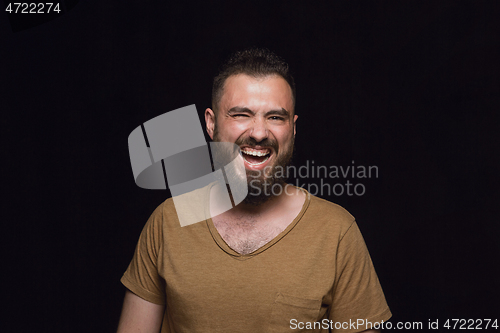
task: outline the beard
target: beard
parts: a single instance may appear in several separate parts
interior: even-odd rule
[[[294,136],[286,146],[282,150],[274,139],[265,139],[259,142],[252,138],[247,137],[245,138],[240,138],[234,143],[238,146],[246,145],[252,148],[258,145],[272,148],[274,152],[274,160],[272,164],[268,165],[262,170],[251,170],[245,169],[247,182],[248,193],[242,203],[253,205],[259,205],[265,203],[270,199],[277,196],[283,192],[286,182],[288,173],[287,169],[292,159],[294,151]],[[214,141],[220,142],[218,135],[217,127],[214,128]],[[242,175],[228,175],[228,177],[241,177]],[[273,188],[279,187],[278,192]],[[228,186],[229,193],[232,193]]]

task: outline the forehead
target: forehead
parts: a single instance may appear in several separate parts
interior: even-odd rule
[[[232,75],[226,80],[220,102],[220,110],[226,111],[235,106],[245,107],[249,108],[255,112],[266,111],[273,109],[279,109],[283,108],[293,112],[293,98],[291,89],[288,83],[280,76],[276,75],[260,77],[252,77],[244,74]]]

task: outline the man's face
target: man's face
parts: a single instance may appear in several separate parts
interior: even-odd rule
[[[206,109],[205,116],[208,134],[214,141],[233,142],[241,148],[248,180],[253,185],[249,187],[249,198],[252,194],[252,187],[260,187],[262,193],[267,186],[267,193],[270,193],[269,187],[279,180],[274,177],[279,166],[282,172],[292,157],[295,132],[295,123],[297,118],[294,114],[292,92],[287,82],[281,76],[270,76],[259,78],[252,77],[242,74],[230,76],[226,81],[217,113],[217,117],[211,109]],[[261,197],[261,201],[254,197],[256,203],[264,201],[268,198]]]

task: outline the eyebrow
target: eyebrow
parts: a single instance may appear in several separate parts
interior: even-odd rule
[[[255,112],[250,109],[246,107],[239,107],[237,106],[232,108],[227,111],[227,114],[230,115],[238,113],[247,113],[255,116]],[[286,109],[282,108],[281,109],[266,111],[265,116],[275,115],[279,115],[284,117],[288,117],[290,114]]]

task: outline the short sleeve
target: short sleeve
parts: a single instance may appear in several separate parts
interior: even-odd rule
[[[121,279],[122,284],[135,294],[140,297],[150,302],[161,305],[165,304],[165,281],[160,275],[158,270],[161,254],[163,237],[162,232],[163,203],[154,211],[148,220],[142,231],[137,244],[133,258],[126,271]]]
[[[364,320],[365,324],[369,322],[373,324],[387,321],[391,317],[391,313],[386,301],[372,262],[363,238],[356,222],[353,222],[340,241],[337,254],[336,275],[335,282],[332,290],[333,294],[333,303],[329,318],[334,324],[338,323],[336,327],[345,327],[341,329],[335,330],[333,332],[362,332],[363,330],[372,329],[369,324],[355,327],[343,323],[359,322],[357,320]]]

